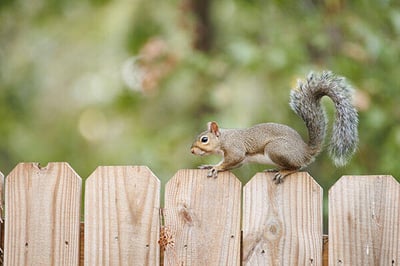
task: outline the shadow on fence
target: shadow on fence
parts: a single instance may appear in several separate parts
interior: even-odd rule
[[[329,241],[322,236],[323,191],[313,178],[304,172],[290,175],[283,184],[272,183],[272,173],[258,173],[242,188],[242,183],[230,172],[220,173],[217,179],[207,178],[205,170],[179,170],[165,186],[165,206],[160,210],[160,181],[146,166],[99,166],[86,180],[84,202],[85,209],[84,222],[80,222],[82,180],[67,163],[51,163],[41,168],[35,163],[21,163],[5,178],[5,196],[4,255],[4,265],[135,265],[262,265],[327,265],[329,259],[329,265],[400,265],[400,184],[391,176],[380,175],[360,176],[343,176],[329,191]],[[1,190],[4,181],[1,175]]]

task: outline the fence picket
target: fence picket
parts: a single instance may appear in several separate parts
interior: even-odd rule
[[[305,171],[287,176],[282,184],[277,185],[272,181],[273,173],[258,173],[245,185],[243,199],[243,265],[322,265],[322,189]]]
[[[0,236],[4,235],[3,234],[3,224],[4,226],[3,215],[4,197],[4,177],[3,173],[0,172]],[[1,239],[0,246],[0,265],[3,265],[4,259],[3,261],[4,255],[4,244],[3,239]]]
[[[50,163],[45,167],[41,168],[37,163],[21,163],[6,177],[5,198],[5,244],[4,265],[78,265],[79,259],[79,229],[81,194],[81,179],[67,163]]]
[[[329,259],[329,265],[398,265],[400,260],[400,184],[391,176],[344,176],[329,190],[329,236],[322,236],[322,189],[308,173],[302,172],[289,175],[282,184],[277,185],[272,181],[273,173],[257,173],[243,188],[243,215],[241,215],[241,182],[230,172],[220,172],[217,178],[207,178],[207,170],[179,170],[165,186],[165,208],[160,209],[160,180],[145,166],[99,166],[86,181],[84,222],[80,222],[81,194],[82,180],[67,163],[49,163],[45,168],[36,163],[19,163],[6,178],[0,173],[0,206],[5,202],[4,228],[0,227],[0,235],[4,233],[4,240],[0,245],[0,265],[48,265],[180,265],[327,265]],[[160,217],[163,217],[164,226],[160,227]],[[164,257],[160,260],[160,246]],[[0,218],[3,211],[0,207]]]
[[[207,178],[207,170],[181,170],[167,183],[165,193],[165,229],[174,244],[165,246],[165,252],[164,265],[240,265],[240,240],[241,236],[240,227],[241,183],[234,175],[228,172],[219,173],[218,178]]]
[[[400,184],[396,182],[392,176],[374,176],[343,176],[329,191],[329,265],[400,265]]]
[[[101,166],[96,169],[86,181],[85,204],[85,254],[84,259],[85,265],[159,265],[159,247],[157,242],[159,234],[160,181],[146,166]]]

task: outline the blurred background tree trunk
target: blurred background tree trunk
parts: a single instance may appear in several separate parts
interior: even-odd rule
[[[212,49],[213,41],[213,27],[211,19],[210,11],[211,7],[211,0],[183,0],[183,11],[189,12],[193,16],[194,20],[192,31],[194,35],[193,38],[193,48],[204,52],[208,52]]]

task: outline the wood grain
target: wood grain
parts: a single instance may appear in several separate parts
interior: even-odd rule
[[[67,163],[50,163],[45,167],[41,167],[36,163],[21,163],[6,177],[5,196],[6,203],[5,210],[5,265],[78,265],[79,259],[79,233],[81,190],[81,179]]]
[[[4,177],[3,173],[0,172],[0,219],[4,218],[3,217],[3,213],[4,199]]]
[[[142,166],[101,166],[96,169],[86,181],[85,206],[85,265],[159,265],[159,247],[157,242],[159,235],[160,180],[146,167]]]
[[[400,265],[400,185],[396,182],[392,176],[344,176],[329,190],[329,265]]]
[[[170,233],[174,241],[174,245],[167,246],[165,252],[164,265],[240,265],[240,243],[241,235],[240,226],[241,184],[235,176],[228,172],[219,173],[218,178],[207,178],[207,170],[179,170],[166,186],[165,197],[165,226]]]
[[[4,198],[4,177],[3,173],[0,172],[0,265],[3,265],[4,259],[4,223],[3,216]]]
[[[243,265],[322,265],[322,189],[306,172],[299,172],[286,177],[282,184],[276,185],[272,180],[274,173],[258,173],[245,185],[243,199]]]

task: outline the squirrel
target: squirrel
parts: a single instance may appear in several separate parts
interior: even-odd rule
[[[222,161],[215,165],[208,165],[198,166],[202,169],[209,169],[207,177],[217,177],[218,172],[236,168],[245,163],[252,162],[276,166],[275,174],[273,179],[277,184],[283,182],[285,177],[304,168],[314,161],[316,156],[321,152],[326,134],[327,117],[320,101],[323,96],[328,96],[334,103],[336,110],[335,121],[333,125],[331,140],[328,146],[330,156],[336,166],[344,166],[357,149],[358,141],[358,114],[352,103],[352,88],[343,77],[337,76],[328,70],[320,73],[310,73],[304,81],[299,80],[296,88],[292,89],[290,93],[290,106],[295,113],[303,119],[308,130],[308,142],[304,141],[297,131],[286,125],[275,123],[262,123],[246,129],[221,129],[216,122],[209,122],[207,130],[198,135],[191,147],[192,154],[199,155],[219,154],[223,156]]]

